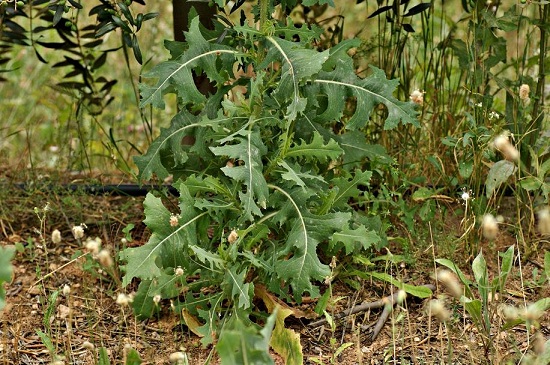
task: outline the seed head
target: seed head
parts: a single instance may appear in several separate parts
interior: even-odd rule
[[[232,230],[229,235],[227,239],[230,244],[234,243],[238,238],[238,232],[237,234],[236,230]]]
[[[428,312],[442,322],[445,322],[449,320],[451,316],[451,314],[445,307],[441,301],[436,299],[432,299],[428,304]]]
[[[458,281],[456,277],[451,271],[447,270],[440,270],[437,274],[437,280],[441,282],[446,288],[453,297],[457,299],[460,299],[463,293],[463,289],[461,285]]]
[[[519,99],[525,102],[529,99],[530,89],[530,88],[528,84],[523,84],[520,86],[519,93]]]
[[[538,212],[538,224],[537,226],[539,231],[541,235],[550,235],[550,208],[546,207]]]
[[[70,294],[71,290],[70,286],[67,284],[66,283],[63,287],[62,292],[64,296],[68,296]]]
[[[109,250],[107,249],[103,249],[97,254],[97,258],[101,265],[105,267],[109,267],[113,266],[114,263]]]
[[[417,89],[413,91],[410,96],[410,100],[414,103],[419,105],[423,105],[423,96],[425,92],[424,92]]]
[[[81,224],[77,226],[73,226],[72,229],[73,237],[74,235],[75,239],[82,239],[84,236],[84,229],[87,228],[85,224],[81,223],[83,224]]]
[[[62,238],[61,239],[61,234],[59,230],[57,229],[55,229],[52,233],[51,239],[54,244],[56,244],[60,243]]]
[[[97,237],[93,239],[92,238],[88,238],[85,243],[84,246],[87,250],[93,254],[97,254],[99,253],[102,241],[100,238]]]
[[[169,359],[170,363],[178,365],[183,364],[185,364],[188,359],[187,358],[186,354],[182,352],[175,352],[171,354],[170,353]]]
[[[494,216],[491,214],[486,214],[483,216],[482,225],[482,232],[484,237],[489,240],[493,240],[497,237],[498,231],[498,223]]]
[[[87,350],[92,351],[96,348],[95,347],[92,343],[88,341],[84,341],[82,344],[82,347]]]
[[[512,144],[509,139],[505,134],[498,135],[493,141],[493,145],[496,149],[500,151],[506,160],[513,161],[517,161],[519,158],[519,151]]]
[[[184,270],[179,266],[175,269],[175,276],[180,277],[184,274]]]

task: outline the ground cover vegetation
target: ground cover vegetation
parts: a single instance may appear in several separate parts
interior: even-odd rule
[[[544,2],[505,3],[464,1],[454,4],[399,1],[388,3],[305,1],[212,2],[219,11],[213,27],[205,28],[191,10],[184,42],[164,41],[168,60],[161,60],[158,32],[166,5],[143,12],[144,1],[99,2],[86,11],[82,1],[1,2],[0,34],[4,85],[35,81],[22,78],[32,53],[41,62],[62,57],[52,68],[61,70],[54,89],[65,96],[47,96],[50,104],[28,101],[32,87],[11,98],[3,86],[7,108],[0,154],[7,160],[4,181],[27,180],[31,192],[7,193],[0,206],[3,240],[0,268],[0,306],[8,305],[1,318],[9,318],[23,283],[13,278],[29,277],[23,294],[37,302],[31,307],[44,318],[31,334],[46,351],[29,357],[28,338],[2,321],[2,360],[6,363],[26,361],[58,363],[220,363],[224,364],[315,363],[549,363],[550,261],[547,238],[550,231],[546,87],[549,6]],[[135,198],[107,198],[99,214],[90,198],[51,187],[53,179],[36,176],[64,171],[84,170],[98,181],[134,179],[145,185],[171,182],[177,197],[160,190],[149,193],[140,205]],[[106,160],[125,175],[96,174]],[[58,108],[56,120],[44,119],[43,108],[54,111],[58,102],[71,108]],[[76,272],[96,286],[70,286]],[[102,333],[107,315],[117,331]],[[126,66],[120,70],[105,70],[113,59]],[[376,308],[384,309],[376,324],[369,324]],[[29,169],[19,174],[8,161],[19,155],[14,165]],[[210,83],[206,93],[196,80],[201,77]],[[19,106],[36,105],[36,115]],[[32,50],[19,59],[16,53],[25,48]],[[34,223],[20,224],[17,214]],[[142,29],[155,29],[141,39]],[[48,150],[53,161],[39,156]],[[120,102],[112,95],[121,87]]]

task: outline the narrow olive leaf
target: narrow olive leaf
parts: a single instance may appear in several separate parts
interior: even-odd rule
[[[55,11],[54,16],[52,22],[52,26],[55,27],[59,22],[61,20],[64,13],[64,5],[57,5],[53,8],[55,8]]]
[[[141,65],[143,63],[141,50],[140,49],[138,40],[136,34],[132,34],[132,46],[133,52],[137,62]]]
[[[410,33],[414,33],[415,31],[411,24],[405,23],[403,23],[402,26],[405,31]]]
[[[388,6],[383,6],[378,9],[372,13],[372,14],[368,16],[368,19],[372,18],[391,9],[394,8],[390,5],[386,5]]]
[[[418,14],[430,8],[431,7],[431,3],[421,3],[409,9],[407,13],[403,15],[404,17],[411,16]]]

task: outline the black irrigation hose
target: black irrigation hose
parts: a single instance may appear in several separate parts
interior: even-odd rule
[[[149,191],[167,190],[172,196],[179,196],[177,189],[169,185],[148,185],[126,184],[113,185],[85,184],[51,184],[40,186],[33,184],[19,183],[14,185],[15,187],[25,191],[29,191],[35,189],[45,191],[62,193],[81,192],[90,195],[103,195],[126,196],[130,196],[134,197],[145,196]]]

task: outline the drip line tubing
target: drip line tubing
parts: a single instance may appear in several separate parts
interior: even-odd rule
[[[17,188],[28,192],[34,190],[52,192],[54,191],[61,194],[65,193],[78,192],[84,193],[90,195],[98,195],[129,196],[134,197],[145,196],[148,192],[153,191],[166,190],[170,194],[174,196],[179,196],[177,189],[170,185],[149,185],[127,184],[110,185],[90,184],[49,184],[42,186],[35,184],[18,183],[13,185]]]

